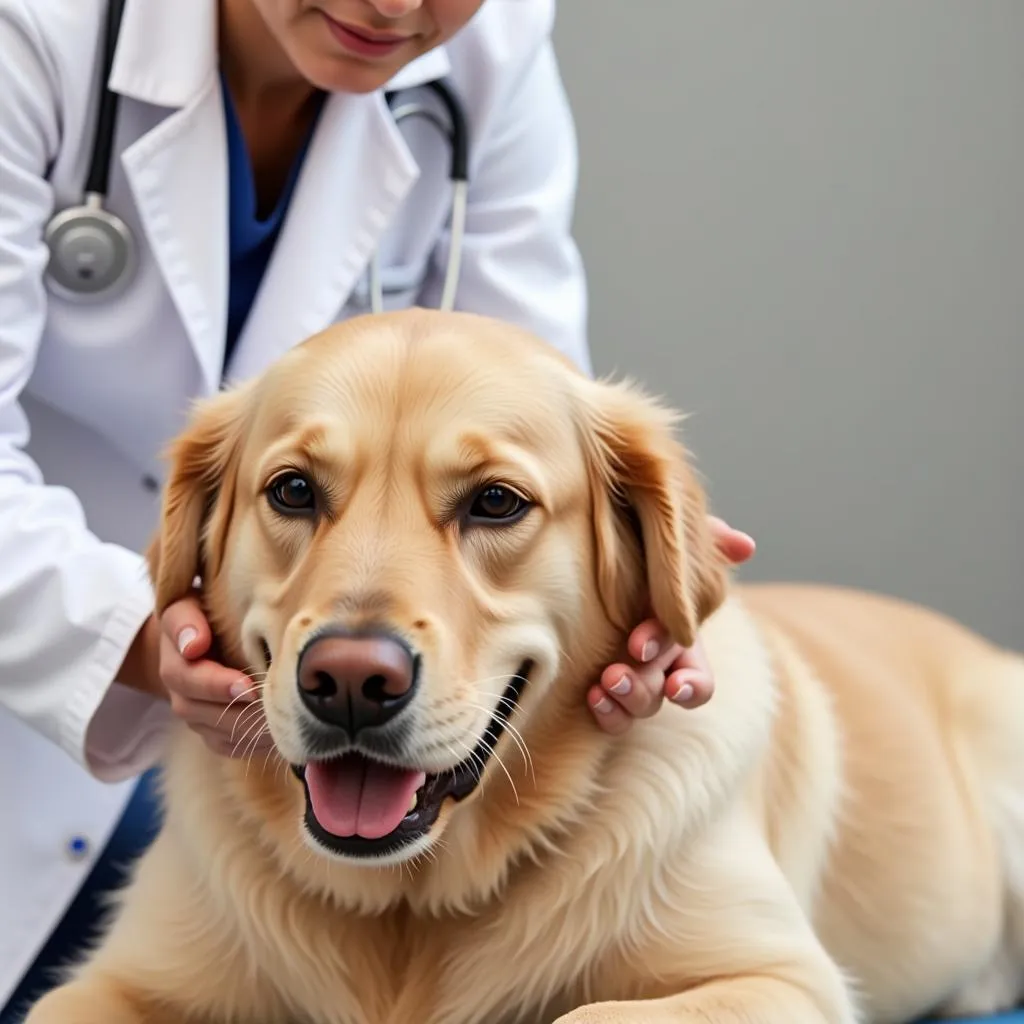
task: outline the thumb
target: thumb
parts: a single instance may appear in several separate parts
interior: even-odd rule
[[[203,656],[209,650],[212,638],[211,630],[196,598],[188,597],[169,605],[161,617],[161,624],[163,631],[182,655],[190,661]]]

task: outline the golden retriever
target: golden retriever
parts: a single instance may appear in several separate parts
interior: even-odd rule
[[[28,1024],[801,1024],[910,1021],[920,1014],[1005,1008],[1021,996],[1024,957],[1024,661],[936,614],[883,597],[814,586],[732,586],[707,529],[704,495],[676,433],[676,416],[630,384],[588,380],[537,338],[484,318],[417,311],[351,320],[305,342],[257,379],[205,402],[175,445],[151,567],[160,609],[189,592],[195,579],[227,660],[255,672],[276,754],[264,763],[218,757],[182,726],[166,759],[167,824],[138,867],[104,939],[67,981],[34,1006]],[[615,739],[597,729],[584,703],[585,689],[650,609],[683,644],[701,632],[718,680],[713,700],[695,713],[664,710]]]

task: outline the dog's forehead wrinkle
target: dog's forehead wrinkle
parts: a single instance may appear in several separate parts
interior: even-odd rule
[[[382,321],[338,324],[305,344],[294,358],[286,357],[266,378],[256,405],[269,408],[276,419],[270,429],[297,429],[306,418],[329,419],[338,428],[362,432],[368,445],[379,452],[385,431],[395,444],[422,443],[424,432],[436,433],[455,421],[516,443],[556,444],[562,432],[571,429],[566,399],[565,370],[529,336],[520,338],[485,322],[453,330],[449,323],[417,314],[377,319]]]
[[[408,342],[396,331],[383,324],[354,330],[352,324],[340,323],[287,353],[264,376],[261,398],[277,405],[313,409],[326,414],[354,406],[366,408],[392,397],[396,382],[403,373]]]
[[[529,450],[552,450],[572,439],[574,431],[568,410],[553,393],[548,394],[543,387],[533,387],[532,381],[521,386],[516,381],[478,374],[467,376],[463,381],[450,383],[445,393],[438,396],[430,409],[410,410],[408,416],[409,436],[422,440],[424,426],[429,426],[433,449],[438,453],[444,448],[479,457],[490,457],[494,448],[509,445]]]

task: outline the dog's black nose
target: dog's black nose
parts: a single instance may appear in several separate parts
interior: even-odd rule
[[[315,639],[304,648],[298,663],[298,688],[303,703],[319,721],[344,730],[353,738],[363,728],[383,725],[409,704],[415,693],[418,680],[418,662],[406,645],[397,639],[386,636],[355,637],[328,635]]]

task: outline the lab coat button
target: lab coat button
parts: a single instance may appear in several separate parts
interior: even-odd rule
[[[90,845],[87,837],[79,835],[75,835],[70,838],[67,843],[67,853],[70,859],[76,861],[80,861],[84,859],[88,856],[90,849]]]
[[[156,493],[159,489],[159,481],[151,475],[148,474],[142,477],[142,486],[151,493]]]

